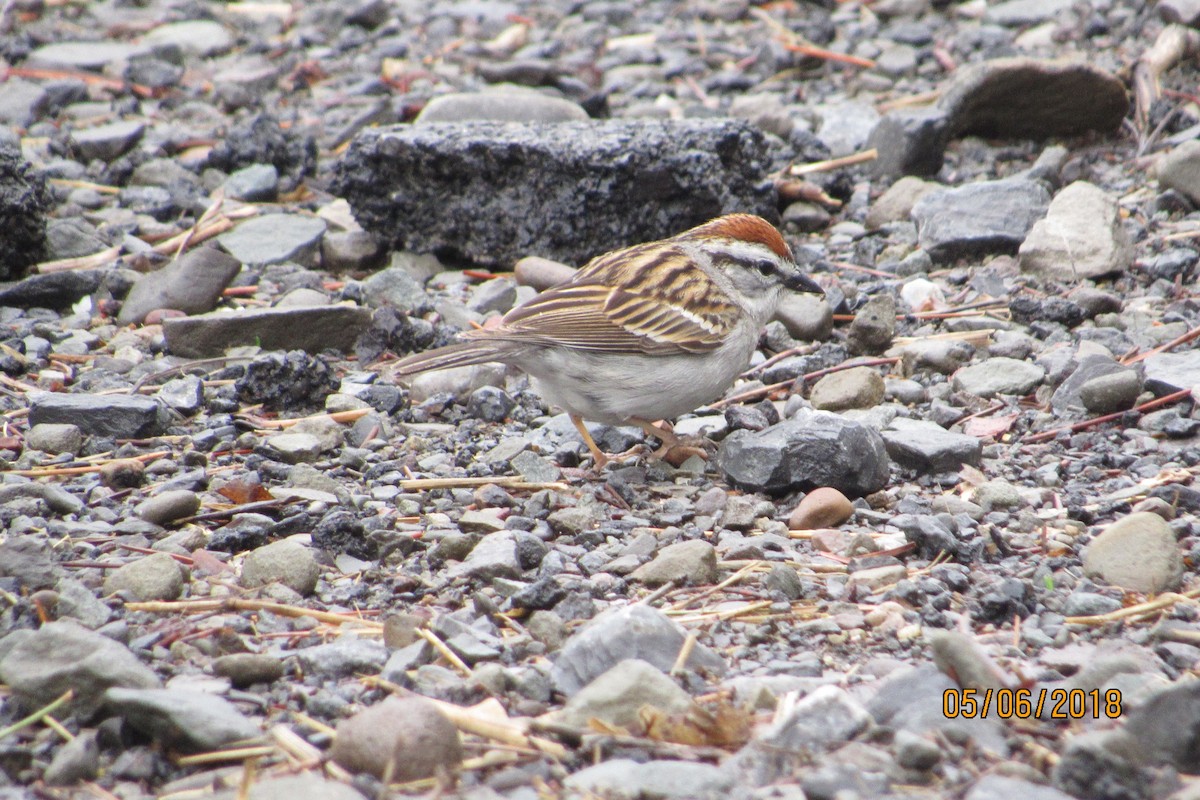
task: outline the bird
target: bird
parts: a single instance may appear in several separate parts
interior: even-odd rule
[[[603,469],[611,459],[595,443],[583,420],[613,425],[636,425],[663,443],[654,456],[662,458],[680,441],[672,432],[653,423],[688,413],[722,395],[748,366],[764,325],[773,317],[786,290],[823,295],[823,289],[797,266],[793,254],[777,228],[760,216],[734,212],[665,239],[623,248],[595,257],[568,279],[507,312],[497,325],[463,332],[458,343],[404,357],[393,363],[389,371],[396,380],[428,371],[492,362],[514,365],[532,378],[534,387],[546,401],[565,410],[593,457],[593,470]]]

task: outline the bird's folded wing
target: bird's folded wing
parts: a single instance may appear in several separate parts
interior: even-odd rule
[[[634,293],[600,284],[568,283],[550,290],[509,313],[498,328],[470,333],[469,337],[490,338],[519,343],[552,345],[580,349],[660,355],[704,352],[717,348],[726,338],[734,320],[727,316],[712,315],[702,316],[666,302],[664,298]]]

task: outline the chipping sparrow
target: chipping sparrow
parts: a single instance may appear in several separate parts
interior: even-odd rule
[[[463,332],[463,342],[403,358],[392,366],[394,376],[495,361],[514,365],[531,376],[544,399],[566,410],[593,456],[596,470],[609,461],[583,425],[583,418],[610,424],[636,424],[663,442],[661,457],[678,439],[651,422],[687,413],[721,395],[748,365],[764,325],[774,315],[784,289],[822,294],[822,289],[799,270],[785,241],[775,227],[758,216],[732,213],[670,238],[619,250],[594,258],[570,279],[508,312],[496,327]]]

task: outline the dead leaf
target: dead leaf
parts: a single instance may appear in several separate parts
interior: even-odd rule
[[[1008,432],[1018,417],[1017,414],[988,417],[977,417],[967,420],[963,425],[963,432],[968,435],[974,436],[978,438],[996,438]]]

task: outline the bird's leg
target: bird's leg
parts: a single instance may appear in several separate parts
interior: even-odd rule
[[[682,444],[682,440],[675,434],[668,423],[663,420],[663,428],[647,420],[633,417],[630,421],[636,424],[651,436],[660,440],[662,444],[651,456],[657,459],[662,460],[677,466],[689,457],[695,455],[707,459],[707,453],[701,448],[686,445]]]
[[[594,459],[593,469],[597,471],[601,470],[609,462],[609,457],[604,454],[596,444],[587,429],[582,418],[576,414],[570,413],[569,418],[579,433]]]

